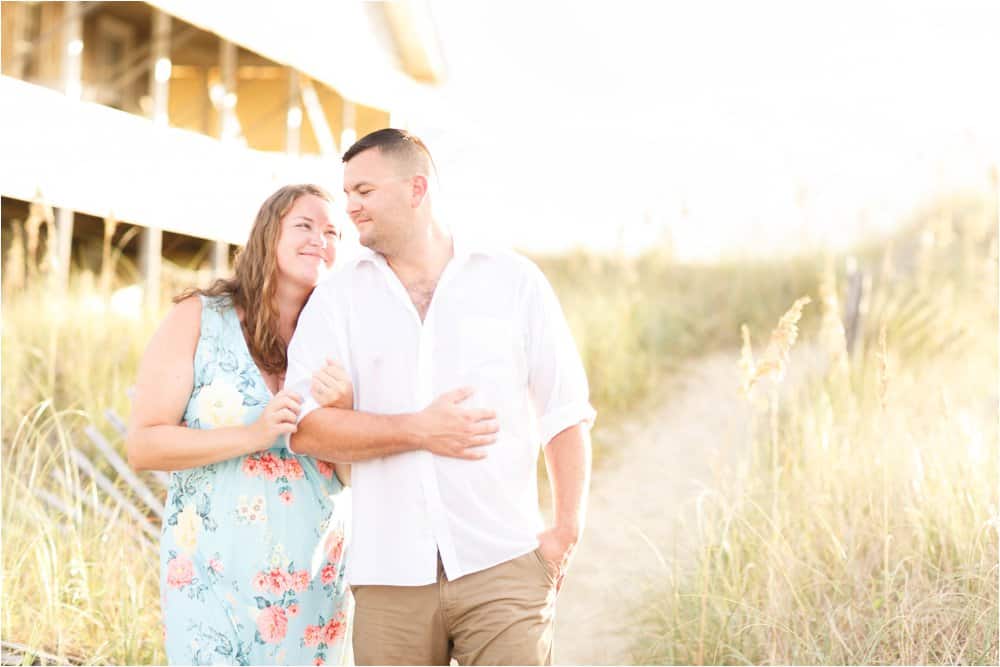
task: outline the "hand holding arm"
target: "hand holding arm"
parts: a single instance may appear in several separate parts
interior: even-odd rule
[[[342,366],[331,359],[327,358],[325,367],[313,374],[310,392],[314,400],[322,407],[335,407],[344,410],[353,410],[354,402],[353,384],[347,372]],[[343,486],[351,486],[351,465],[347,463],[334,463],[335,473]]]
[[[298,431],[291,438],[291,448],[295,453],[308,455],[324,460],[345,463],[391,455],[413,450],[424,449],[438,455],[473,460],[484,458],[486,454],[476,448],[495,442],[498,428],[495,411],[463,408],[459,405],[472,394],[472,390],[465,388],[443,394],[420,412],[395,415],[379,415],[336,408],[320,408],[308,414],[299,425]]]
[[[353,385],[349,376],[344,368],[339,364],[328,358],[325,366],[313,374],[310,392],[318,404],[322,407],[334,407],[346,410],[353,409],[354,405]]]
[[[154,335],[141,361],[136,382],[136,390],[126,438],[127,457],[130,465],[138,470],[151,469],[167,471],[187,469],[241,456],[269,447],[281,434],[293,432],[301,400],[289,392],[279,392],[268,405],[261,416],[254,424],[205,429],[188,428],[182,424],[185,408],[192,394],[194,380],[193,361],[201,326],[201,300],[194,296],[176,305]]]
[[[347,463],[422,449],[441,455],[469,459],[483,458],[484,453],[470,449],[495,442],[497,428],[496,415],[492,411],[464,409],[459,404],[471,395],[471,390],[458,390],[441,396],[420,412],[394,415],[372,414],[336,407],[316,407],[316,399],[305,401],[298,430],[289,440],[290,451],[337,463]],[[303,388],[313,380],[315,369],[323,366],[324,360],[335,359],[344,366],[345,376],[360,383],[354,372],[349,339],[349,315],[351,311],[349,282],[336,282],[332,279],[316,288],[303,310],[288,349],[288,373],[286,381],[290,386]]]

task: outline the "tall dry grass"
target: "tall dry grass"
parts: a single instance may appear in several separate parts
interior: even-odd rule
[[[93,455],[82,429],[94,424],[119,448],[122,444],[103,419],[108,408],[125,418],[130,410],[126,392],[133,382],[139,358],[159,318],[116,314],[110,291],[138,278],[135,268],[118,248],[104,250],[118,265],[97,274],[77,272],[65,294],[51,287],[37,269],[26,287],[7,291],[3,315],[3,568],[5,587],[1,615],[5,638],[63,657],[89,663],[145,663],[162,661],[156,554],[140,550],[128,518],[110,522],[93,514],[79,500],[83,495],[102,503],[105,496],[75,472],[68,453],[71,446]],[[723,331],[739,321],[764,322],[770,303],[780,303],[813,280],[805,262],[787,267],[750,266],[682,267],[654,255],[633,260],[576,255],[538,260],[553,281],[584,357],[601,423],[615,422],[636,409],[660,376],[692,354],[724,344]],[[170,293],[186,283],[204,283],[208,276],[165,264],[164,306]],[[745,283],[747,274],[773,299],[754,302]],[[38,496],[41,492],[72,511],[77,518],[71,521]],[[68,487],[55,479],[54,471],[73,482]]]
[[[90,420],[81,410],[56,410],[48,401],[39,404],[21,419],[11,439],[4,438],[2,487],[4,548],[3,553],[4,588],[2,618],[5,639],[59,656],[60,661],[87,664],[163,664],[164,658],[161,643],[158,596],[158,554],[147,543],[137,538],[138,530],[115,505],[102,501],[103,494],[86,478],[78,473],[69,455],[70,446],[79,445],[81,431]],[[109,508],[110,518],[98,517],[85,506],[86,497]],[[39,492],[66,510],[68,517],[44,501]]]
[[[581,354],[589,381],[592,401],[599,415],[595,437],[596,455],[601,456],[602,432],[613,429],[623,417],[634,418],[645,411],[647,396],[662,397],[663,376],[676,372],[691,358],[732,347],[731,332],[743,323],[763,327],[770,321],[771,314],[802,293],[815,289],[815,257],[800,257],[782,261],[727,260],[716,264],[683,264],[655,251],[638,257],[601,256],[579,252],[563,256],[535,258],[555,288]]]
[[[91,453],[82,429],[95,424],[120,447],[102,415],[107,407],[126,417],[129,408],[126,390],[132,383],[140,354],[159,318],[117,316],[109,306],[111,290],[137,275],[125,258],[110,253],[125,265],[117,267],[118,285],[104,274],[76,273],[67,293],[49,289],[34,271],[23,288],[5,293],[2,342],[3,572],[4,594],[0,609],[4,638],[86,663],[136,664],[162,662],[156,555],[137,541],[131,521],[110,503],[104,503],[118,518],[101,520],[83,506],[83,496],[101,502],[103,497],[68,461],[70,446]],[[556,288],[584,359],[602,425],[636,414],[657,382],[692,356],[730,347],[741,322],[760,332],[798,295],[817,292],[816,258],[777,262],[728,262],[712,266],[682,265],[654,253],[634,259],[577,255],[536,258]],[[814,523],[786,509],[818,488],[828,488],[819,499],[848,518],[824,518],[832,526],[857,525],[845,535],[834,532],[844,553],[877,561],[873,567],[884,573],[884,540],[871,547],[863,518],[882,507],[881,500],[868,510],[852,503],[865,488],[849,460],[873,466],[870,405],[873,395],[871,353],[865,351],[852,362],[849,388],[820,387],[829,397],[806,402],[801,410],[781,405],[779,447],[759,444],[754,460],[778,470],[781,494],[766,497],[769,512],[777,496],[780,516],[796,525]],[[956,327],[978,333],[979,321],[964,304],[959,314],[934,317],[934,329],[918,324],[942,304],[936,299],[991,298],[978,269],[953,290],[930,290],[918,300],[891,290],[889,277],[868,306],[887,322],[889,398],[908,405],[903,389],[919,397],[923,376],[894,364],[892,354],[920,362],[924,374],[936,363],[954,370],[940,350],[957,351],[960,341],[979,340],[978,334],[953,335]],[[899,503],[890,504],[890,561],[923,540],[955,564],[956,534],[969,537],[968,526],[957,528],[950,514],[966,512],[939,506],[916,536],[897,528]],[[981,435],[987,454],[976,473],[983,476],[995,460],[994,431],[982,430],[979,411],[962,411],[974,391],[969,383],[956,381],[944,399],[954,414],[947,420],[929,409],[911,409],[935,429],[964,428]],[[810,446],[849,454],[825,459],[851,475],[851,489],[831,477],[817,487],[805,470],[797,475],[784,466],[811,461],[804,446],[785,450],[805,434],[828,443]],[[701,657],[706,660],[730,654],[712,653],[706,637],[722,637],[737,615],[724,622],[699,611],[714,609],[703,596],[690,610],[687,589],[676,588],[678,606],[664,613],[702,625]],[[921,453],[925,473],[923,490],[939,500],[964,491],[952,483],[956,458],[931,446]],[[749,565],[758,548],[747,536],[742,543],[727,533],[727,568]],[[187,282],[205,282],[206,276],[166,266],[166,295]],[[881,429],[911,427],[915,423],[898,414],[880,421]],[[817,334],[820,326],[807,312],[801,324],[804,339]],[[719,496],[718,517],[735,516],[735,505]],[[39,497],[39,491],[64,506],[75,519],[68,519]],[[861,616],[854,610],[838,612],[849,629]],[[758,604],[750,577],[744,610]],[[768,546],[792,561],[788,546],[776,541]],[[662,658],[691,657],[674,642],[677,652],[655,654]],[[719,529],[705,513],[706,539]],[[960,254],[968,243],[959,236],[949,247]],[[845,587],[838,599],[849,606],[854,589]],[[811,548],[825,557],[835,548],[825,543]],[[791,589],[777,587],[774,595],[794,598]],[[867,330],[862,348],[872,350],[872,332]],[[738,507],[749,508],[758,498],[750,494]],[[934,271],[944,265],[938,259],[924,263]],[[801,572],[813,572],[817,565],[807,560]],[[825,595],[821,580],[810,595]],[[749,621],[740,632],[759,632]],[[797,479],[799,487],[785,489],[786,481]],[[866,579],[852,574],[865,591]],[[772,568],[776,574],[800,571]],[[898,585],[900,573],[887,580]],[[968,525],[980,525],[963,514]]]
[[[816,334],[803,340],[826,351],[825,370],[784,395],[773,378],[755,387],[749,397],[756,408],[751,450],[718,487],[701,497],[695,519],[686,529],[696,533],[699,545],[688,562],[676,563],[640,612],[647,631],[637,653],[649,663],[706,664],[996,664],[998,657],[998,591],[997,270],[996,211],[989,202],[965,202],[933,211],[871,264],[873,272],[860,345],[848,358],[839,324],[836,278],[826,273],[819,313],[806,310],[804,320],[822,322]],[[761,367],[745,356],[744,371],[752,377]]]
[[[121,450],[121,440],[103,416],[108,408],[125,419],[129,412],[128,388],[133,384],[139,359],[158,319],[127,308],[137,288],[112,296],[111,281],[86,272],[75,274],[68,290],[56,289],[40,266],[28,272],[36,279],[14,291],[5,283],[2,341],[2,466],[3,596],[0,613],[4,639],[57,656],[60,660],[88,664],[160,664],[165,661],[159,617],[158,554],[142,537],[134,521],[71,461],[73,448],[87,454],[108,477],[116,476],[84,435],[84,429],[94,425]],[[198,275],[181,267],[167,266],[163,302],[177,285],[193,279]],[[94,511],[88,503],[104,508],[106,516]]]

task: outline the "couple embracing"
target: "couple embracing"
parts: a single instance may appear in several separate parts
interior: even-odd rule
[[[582,533],[590,471],[589,429],[594,419],[585,373],[556,297],[538,267],[514,253],[470,246],[434,217],[434,166],[425,144],[407,132],[385,128],[362,138],[343,155],[346,208],[365,249],[322,281],[320,277],[333,266],[339,237],[328,192],[311,185],[283,187],[262,205],[232,278],[181,295],[152,340],[140,366],[127,444],[130,463],[140,469],[173,470],[161,545],[161,590],[167,657],[174,664],[341,664],[352,649],[357,664],[551,664],[555,602],[572,552]],[[538,445],[542,443],[554,502],[554,524],[546,528],[539,513],[537,471]]]

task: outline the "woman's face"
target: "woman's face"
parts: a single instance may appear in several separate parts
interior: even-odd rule
[[[289,281],[300,287],[313,288],[325,271],[332,267],[336,254],[336,246],[341,233],[332,220],[332,210],[329,202],[315,195],[307,194],[299,197],[282,219],[276,253],[279,279]]]

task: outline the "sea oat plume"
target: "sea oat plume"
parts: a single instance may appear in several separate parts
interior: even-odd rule
[[[777,327],[773,330],[768,346],[760,363],[754,367],[754,371],[744,383],[745,391],[749,392],[757,381],[763,378],[770,377],[776,382],[781,382],[784,377],[789,359],[790,352],[798,336],[798,323],[802,315],[802,308],[812,301],[808,296],[797,299],[791,307],[779,320]],[[744,348],[748,346],[749,334],[744,337]]]

